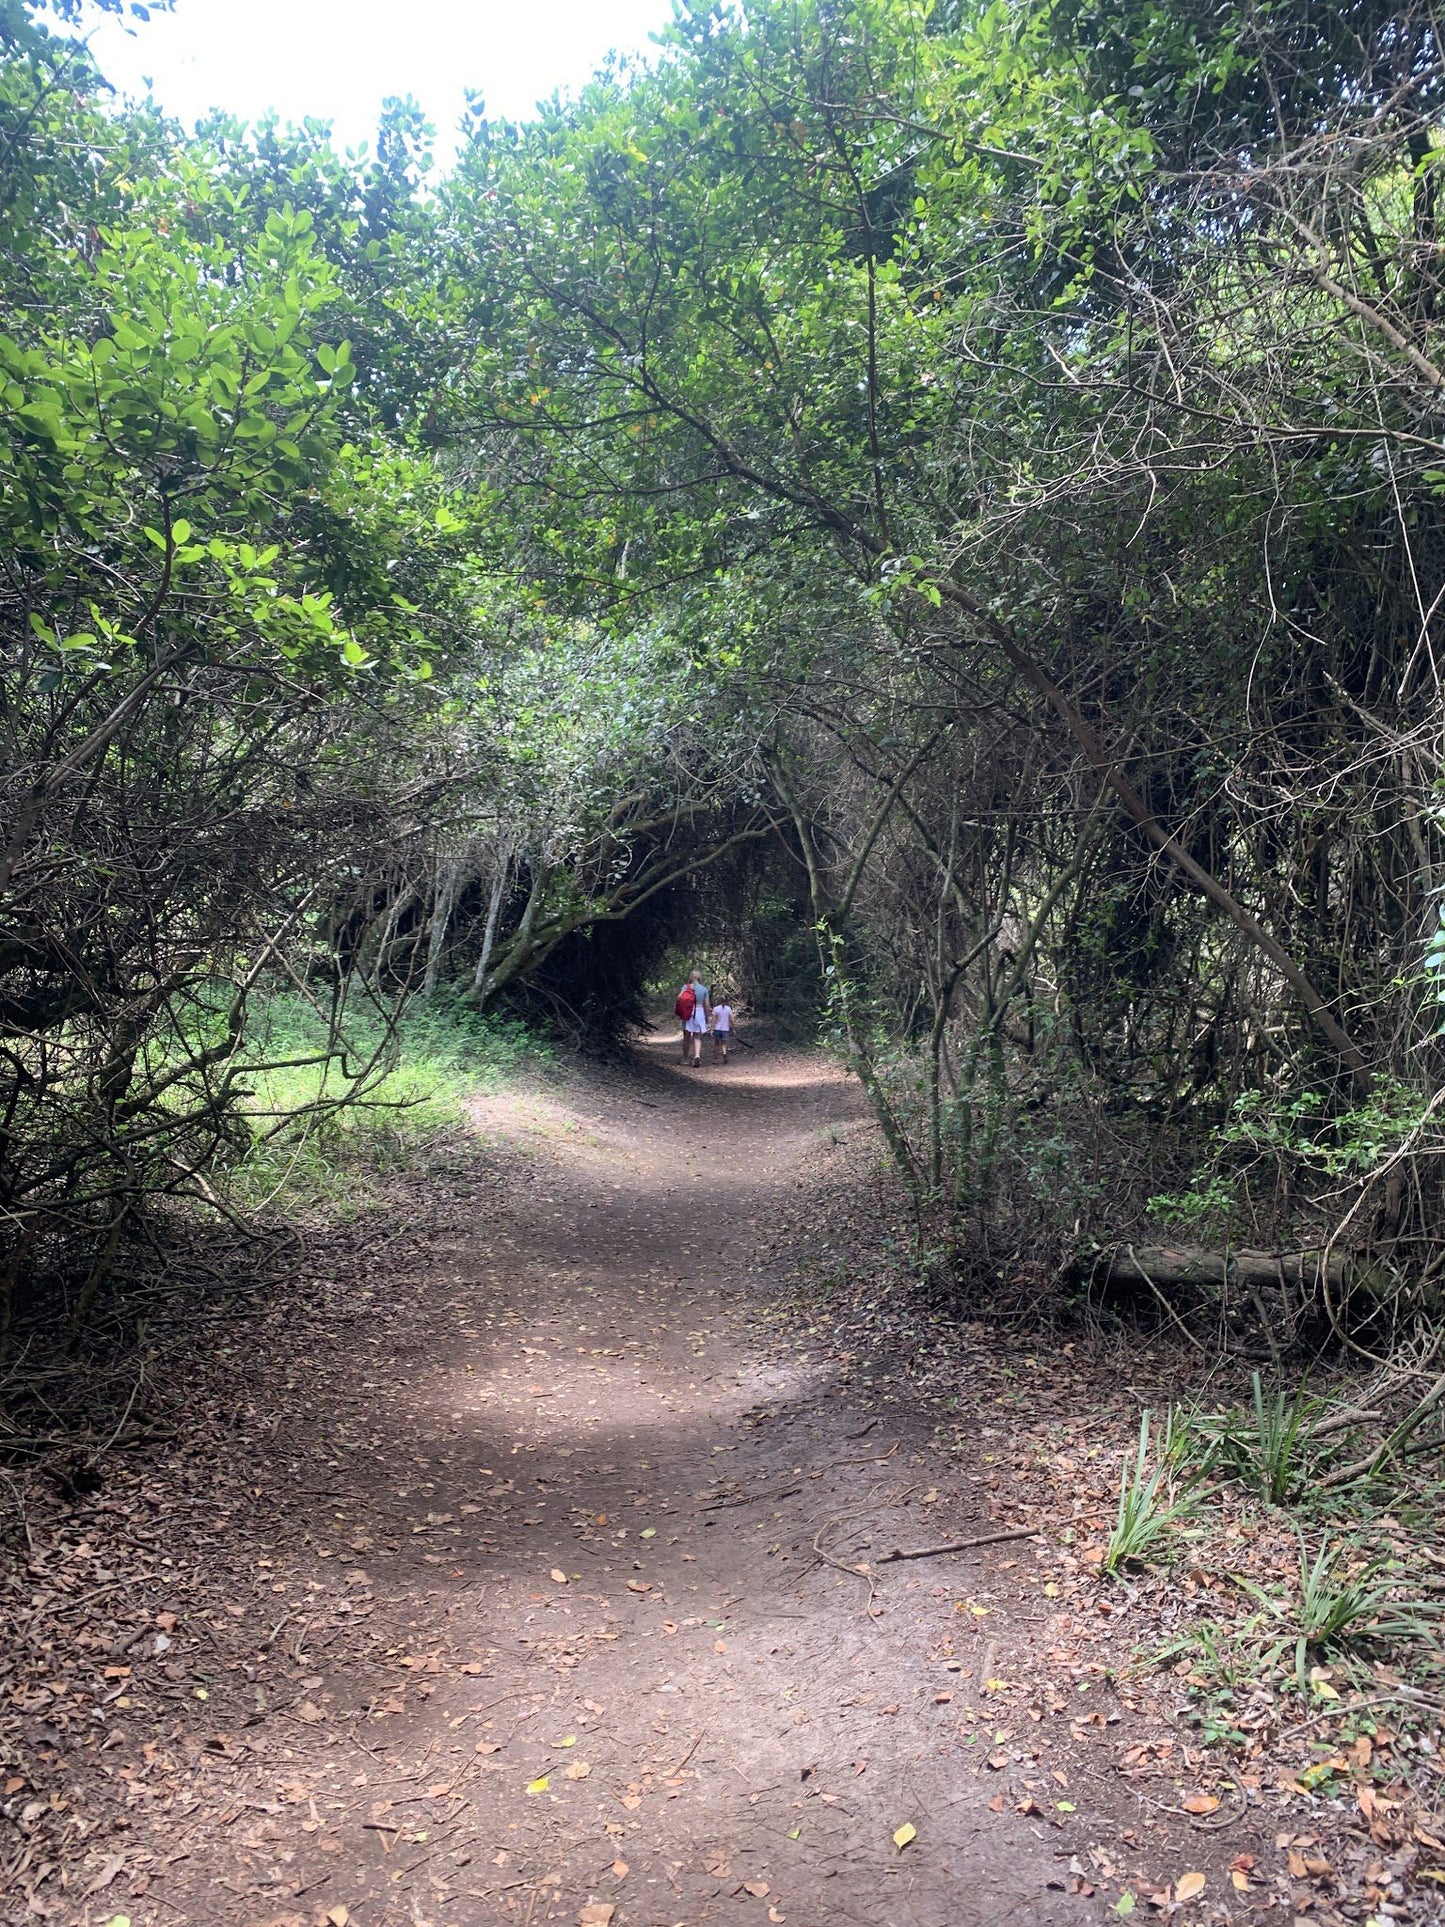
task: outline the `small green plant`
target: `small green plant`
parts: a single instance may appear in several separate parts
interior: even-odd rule
[[[1311,1651],[1326,1653],[1369,1641],[1400,1644],[1427,1638],[1438,1621],[1440,1606],[1434,1602],[1398,1600],[1395,1595],[1400,1580],[1393,1560],[1378,1557],[1351,1572],[1347,1569],[1363,1550],[1357,1539],[1322,1543],[1312,1560],[1302,1533],[1298,1533],[1300,1552],[1297,1670],[1303,1673],[1306,1656]]]
[[[1125,1565],[1145,1563],[1151,1551],[1174,1524],[1194,1509],[1194,1493],[1187,1488],[1171,1498],[1169,1493],[1170,1465],[1160,1456],[1149,1469],[1151,1416],[1147,1407],[1142,1414],[1137,1454],[1126,1457],[1122,1471],[1117,1522],[1106,1546],[1101,1569],[1113,1576]]]
[[[1189,1660],[1187,1683],[1193,1687],[1207,1686],[1217,1692],[1231,1692],[1250,1684],[1259,1655],[1249,1646],[1248,1635],[1255,1627],[1257,1615],[1240,1628],[1215,1620],[1199,1620],[1158,1649],[1157,1658],[1162,1663]]]
[[[1238,1472],[1253,1482],[1268,1505],[1283,1505],[1306,1475],[1305,1455],[1313,1425],[1323,1409],[1323,1402],[1301,1388],[1292,1396],[1281,1389],[1265,1395],[1259,1372],[1252,1374],[1252,1408],[1246,1413],[1220,1427],[1219,1444],[1222,1453]]]
[[[1302,1695],[1310,1694],[1310,1666],[1323,1658],[1338,1659],[1369,1643],[1396,1648],[1430,1639],[1439,1623],[1440,1603],[1396,1598],[1400,1580],[1396,1563],[1388,1557],[1369,1558],[1367,1546],[1356,1536],[1322,1544],[1312,1557],[1303,1533],[1296,1527],[1299,1550],[1299,1585],[1295,1600],[1279,1598],[1238,1573],[1231,1575],[1234,1583],[1256,1600],[1276,1622],[1279,1634],[1260,1651],[1261,1672],[1272,1672],[1292,1652],[1294,1681]]]
[[[1375,1169],[1422,1123],[1426,1098],[1395,1078],[1380,1077],[1367,1099],[1354,1108],[1338,1111],[1321,1092],[1303,1091],[1288,1097],[1278,1092],[1250,1091],[1236,1099],[1229,1124],[1214,1133],[1214,1145],[1220,1153],[1235,1157],[1245,1152],[1310,1169],[1331,1177],[1347,1177]]]
[[[1197,1175],[1189,1189],[1179,1193],[1155,1194],[1148,1199],[1148,1211],[1159,1223],[1182,1228],[1198,1228],[1213,1221],[1227,1218],[1236,1204],[1234,1180],[1216,1171],[1208,1176]]]
[[[1185,1479],[1194,1481],[1208,1473],[1218,1453],[1218,1441],[1201,1425],[1195,1412],[1183,1406],[1170,1405],[1156,1435],[1155,1452],[1158,1463],[1166,1468],[1173,1480]]]

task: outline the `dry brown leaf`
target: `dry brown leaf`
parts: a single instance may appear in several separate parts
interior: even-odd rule
[[[611,1870],[613,1875],[619,1882],[626,1879],[630,1871],[629,1864],[621,1858],[616,1858],[612,1864]]]
[[[125,1858],[123,1852],[108,1857],[98,1873],[84,1885],[82,1892],[87,1896],[96,1894],[109,1885],[124,1868]]]
[[[1198,1897],[1204,1890],[1207,1884],[1206,1876],[1201,1872],[1188,1872],[1179,1877],[1174,1887],[1174,1899],[1176,1903],[1185,1903]]]
[[[769,1884],[765,1881],[748,1881],[743,1883],[743,1891],[756,1898],[765,1898],[770,1892]]]
[[[552,1568],[550,1571],[550,1577],[553,1582],[557,1584],[562,1585],[567,1583],[567,1574],[561,1568]]]
[[[582,1907],[578,1919],[578,1927],[610,1927],[616,1910],[612,1903],[590,1902]]]
[[[1190,1815],[1206,1815],[1218,1809],[1220,1802],[1218,1797],[1202,1793],[1189,1796],[1182,1802],[1183,1810]]]

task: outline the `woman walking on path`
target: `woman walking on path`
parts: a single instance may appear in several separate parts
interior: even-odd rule
[[[696,1007],[696,1001],[692,983],[690,978],[682,986],[675,1002],[675,1015],[681,1022],[683,1027],[681,1038],[683,1063],[685,1067],[689,1061],[690,1041],[689,1025]]]
[[[702,980],[699,972],[694,969],[678,998],[678,1013],[683,1016],[683,1063],[699,1066],[701,1061],[702,1039],[710,1027],[712,1011],[708,987]],[[691,1011],[684,1009],[691,997]]]

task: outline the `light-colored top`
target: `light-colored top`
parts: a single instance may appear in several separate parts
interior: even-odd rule
[[[714,1006],[713,1012],[714,1026],[715,1031],[725,1034],[730,1032],[732,1027],[732,1008],[728,1003]]]

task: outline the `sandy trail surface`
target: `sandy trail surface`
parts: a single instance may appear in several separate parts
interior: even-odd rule
[[[253,1507],[244,1531],[219,1521],[199,1593],[157,1648],[190,1638],[167,1720],[144,1700],[141,1662],[108,1693],[103,1769],[128,1800],[116,1877],[77,1904],[76,1921],[260,1923],[459,1926],[493,1921],[651,1927],[711,1922],[945,1924],[1082,1920],[1096,1904],[1064,1891],[1076,1843],[1054,1800],[1022,1814],[987,1765],[1024,1757],[985,1707],[987,1674],[1005,1662],[976,1596],[999,1557],[1034,1558],[1030,1545],[879,1567],[882,1552],[990,1530],[957,1492],[909,1404],[882,1404],[804,1328],[764,1315],[775,1286],[759,1253],[784,1217],[795,1221],[861,1121],[857,1089],[814,1056],[762,1049],[692,1073],[659,1041],[614,1078],[591,1072],[537,1095],[478,1100],[475,1120],[506,1171],[422,1256],[373,1273],[340,1358],[296,1361],[258,1457],[214,1472],[244,1482]]]

